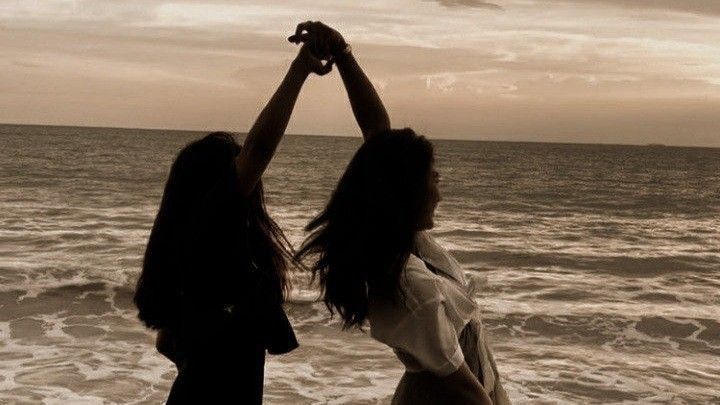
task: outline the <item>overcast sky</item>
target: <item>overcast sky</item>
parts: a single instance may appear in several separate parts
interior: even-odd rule
[[[335,1],[123,0],[0,0],[0,122],[46,124],[246,131],[283,76],[297,49],[285,40],[299,21],[322,20],[342,32],[386,103],[394,127],[410,126],[432,138],[689,145],[720,146],[720,0],[461,0]],[[359,134],[336,71],[325,77],[312,77],[302,91],[288,133],[351,135]]]

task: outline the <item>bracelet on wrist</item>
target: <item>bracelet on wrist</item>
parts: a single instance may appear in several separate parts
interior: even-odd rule
[[[333,53],[333,58],[335,61],[339,61],[351,55],[352,53],[352,48],[349,44],[345,43],[343,47],[338,51]]]

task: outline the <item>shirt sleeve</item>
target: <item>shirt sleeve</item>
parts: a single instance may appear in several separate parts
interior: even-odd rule
[[[394,348],[410,355],[425,369],[439,376],[445,376],[451,374],[461,367],[464,362],[464,356],[458,341],[457,333],[448,317],[442,300],[432,300],[419,306],[401,321],[390,335],[387,343]]]

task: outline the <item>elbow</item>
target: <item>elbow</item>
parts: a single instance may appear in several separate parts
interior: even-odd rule
[[[374,129],[375,132],[378,133],[386,132],[391,130],[391,123],[388,115],[385,113],[379,121]]]
[[[363,136],[365,139],[369,139],[383,133],[388,133],[391,129],[389,121],[375,126],[362,129]]]
[[[247,149],[246,154],[254,159],[263,160],[267,157],[271,157],[275,150],[276,145],[272,142],[266,140],[264,139],[268,137],[261,137],[247,141],[242,147]]]

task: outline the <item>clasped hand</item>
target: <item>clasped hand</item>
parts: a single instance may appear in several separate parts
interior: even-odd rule
[[[296,60],[309,71],[321,76],[330,72],[334,63],[342,51],[346,48],[347,44],[341,34],[332,28],[320,22],[308,21],[297,25],[295,33],[287,39],[294,44],[303,44]]]

